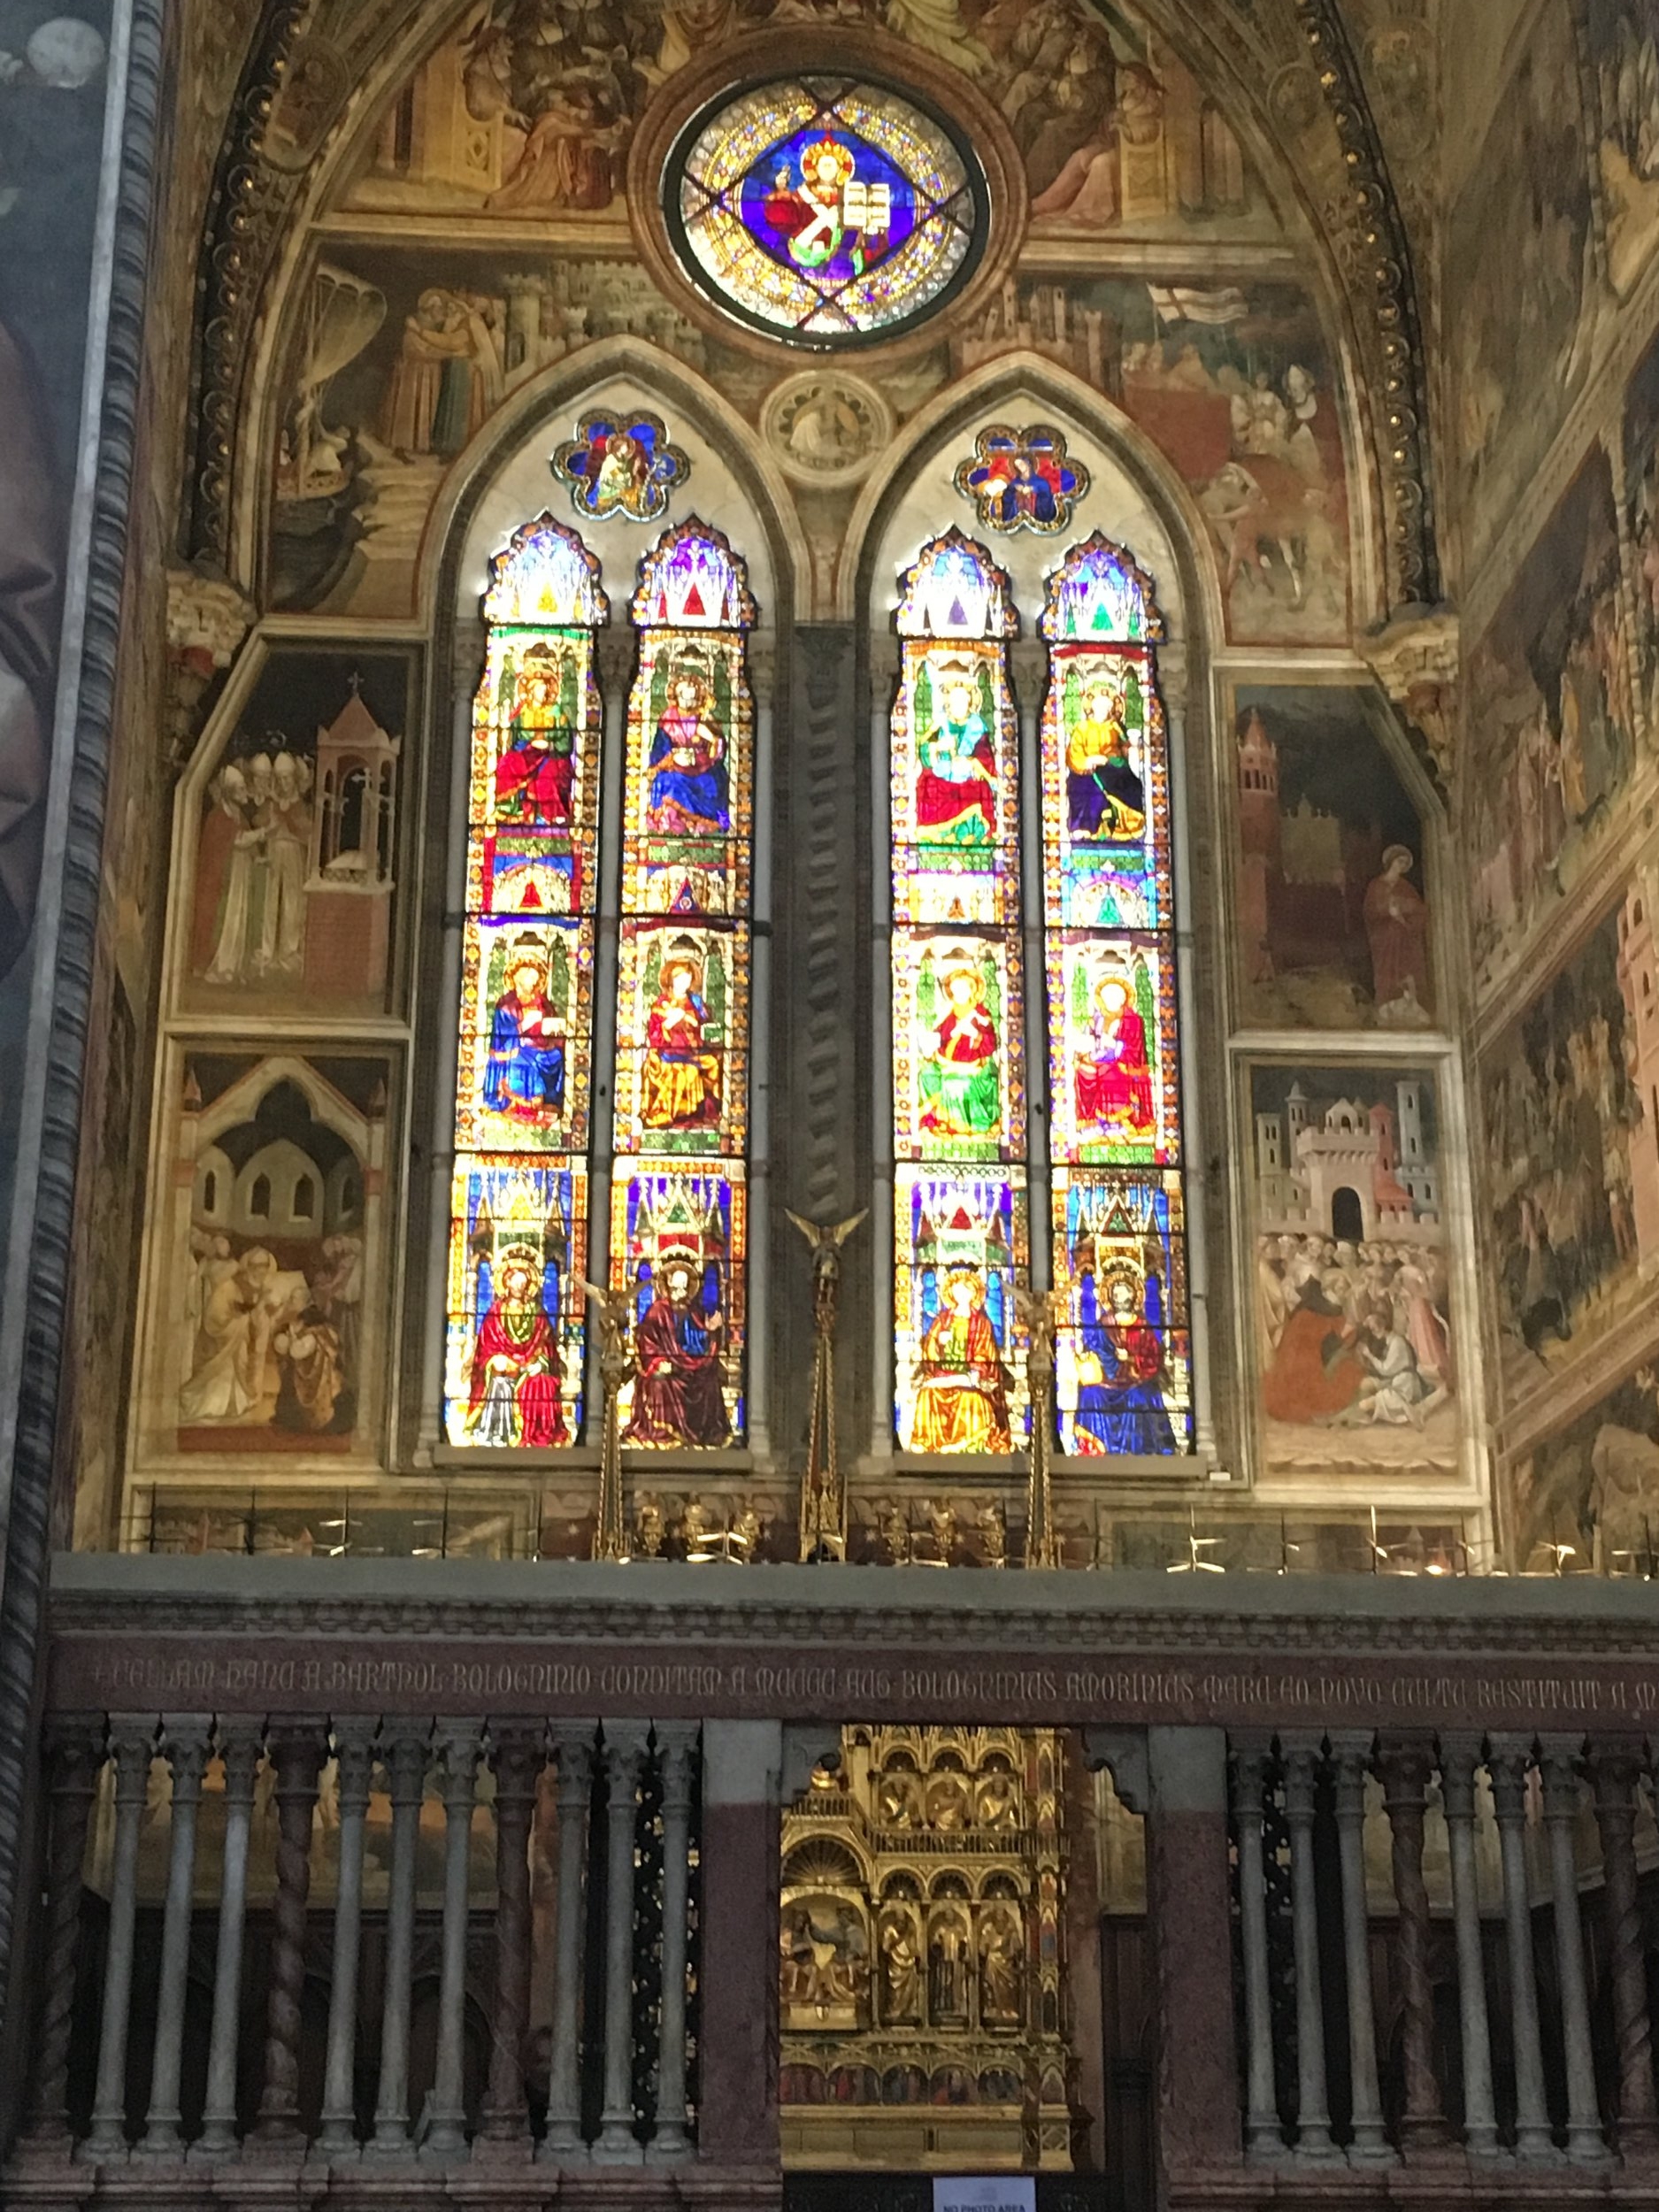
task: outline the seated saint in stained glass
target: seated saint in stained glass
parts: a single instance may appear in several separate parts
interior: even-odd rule
[[[533,938],[518,940],[509,950],[508,986],[495,1003],[483,1087],[484,1102],[490,1110],[520,1122],[539,1123],[563,1111],[565,1087],[566,1039],[562,1021],[547,995],[548,958]]]
[[[857,157],[846,142],[828,134],[805,148],[801,157],[799,181],[793,181],[791,165],[784,161],[774,173],[772,188],[762,201],[765,222],[784,243],[790,260],[798,267],[815,271],[833,263],[843,249],[850,273],[861,276],[887,249],[892,198],[887,187],[856,182]]]
[[[972,844],[987,841],[995,835],[996,764],[988,726],[979,707],[973,670],[968,663],[956,659],[933,664],[937,705],[927,727],[918,733],[915,803],[918,827],[932,840]]]
[[[1120,841],[1140,839],[1147,824],[1144,785],[1131,764],[1125,723],[1125,703],[1123,687],[1101,672],[1085,680],[1079,716],[1067,731],[1066,749],[1069,825],[1072,837]]]
[[[986,1309],[984,1281],[974,1269],[959,1269],[948,1275],[942,1286],[944,1305],[922,1336],[916,1369],[917,1397],[909,1448],[918,1452],[950,1453],[1002,1452],[1011,1448],[1006,1372],[995,1333]]]
[[[569,1440],[560,1401],[560,1364],[557,1337],[541,1297],[542,1259],[531,1247],[512,1247],[500,1254],[493,1300],[480,1323],[472,1362],[467,1426],[471,1440],[478,1445],[535,1448],[563,1445]]]
[[[1129,983],[1120,975],[1107,975],[1096,984],[1086,1048],[1077,1056],[1074,1081],[1079,1130],[1098,1129],[1110,1135],[1141,1138],[1154,1131],[1155,1117],[1146,1023],[1133,1005]]]
[[[923,1101],[922,1128],[931,1133],[959,1137],[991,1135],[998,1131],[1002,1119],[997,1028],[984,1002],[984,979],[966,964],[950,968],[942,979],[948,1010],[936,1027],[932,1052],[918,1071]]]
[[[655,1447],[685,1445],[718,1448],[729,1442],[731,1432],[723,1389],[723,1367],[720,1343],[725,1324],[716,1306],[704,1299],[700,1270],[694,1258],[670,1256],[661,1262],[653,1296],[635,1330],[636,1377],[632,1415],[625,1441]]]
[[[1143,1287],[1126,1269],[1113,1272],[1106,1282],[1106,1312],[1100,1312],[1094,1278],[1086,1275],[1081,1286],[1081,1325],[1077,1361],[1078,1387],[1074,1430],[1077,1450],[1083,1455],[1105,1456],[1125,1454],[1170,1455],[1175,1451],[1174,1435],[1161,1386],[1165,1358],[1161,1338],[1145,1317]]]
[[[721,1110],[721,1060],[718,1053],[704,1048],[704,1032],[708,1016],[700,964],[687,956],[672,956],[663,968],[659,989],[649,1014],[641,1087],[641,1118],[644,1127],[660,1131],[693,1129],[719,1123]]]
[[[545,644],[536,644],[526,654],[509,726],[509,741],[494,772],[496,819],[541,826],[565,826],[572,819],[575,758],[575,740],[572,710],[564,698],[568,667],[565,657]]]
[[[662,833],[685,835],[723,833],[730,827],[729,780],[725,738],[712,718],[713,695],[706,676],[691,662],[681,662],[670,677],[668,701],[651,741],[647,810],[649,829]]]

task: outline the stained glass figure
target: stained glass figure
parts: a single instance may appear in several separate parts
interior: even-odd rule
[[[585,1266],[587,1190],[584,1167],[472,1157],[457,1162],[449,1274],[446,1370],[447,1432],[452,1444],[501,1448],[549,1448],[571,1442],[580,1414],[583,1321],[580,1280]]]
[[[685,451],[670,442],[666,426],[657,414],[637,410],[588,412],[577,423],[573,437],[558,444],[549,464],[555,476],[569,486],[577,514],[595,520],[618,516],[638,522],[657,521],[666,513],[672,491],[685,484],[691,466]]]
[[[977,434],[973,453],[958,465],[954,478],[958,491],[975,503],[979,526],[1002,534],[1020,530],[1053,534],[1069,527],[1076,505],[1089,489],[1090,474],[1082,463],[1068,456],[1064,434],[1048,426],[1035,425],[1020,430],[999,424]]]
[[[1017,624],[1005,576],[982,549],[955,531],[926,545],[903,580],[895,625],[902,641],[901,676],[891,723],[894,929],[891,953],[895,1157],[918,1164],[900,1179],[898,1434],[907,1448],[930,1452],[1008,1451],[1018,1384],[1009,1367],[1018,1212],[1024,1239],[1024,979],[1021,964],[1018,728],[1005,659]],[[1001,1168],[992,1181],[947,1174],[955,1162]]]
[[[897,1402],[898,1437],[902,1448],[922,1454],[1007,1453],[1024,1422],[1023,1379],[1015,1370],[1012,1348],[1015,1288],[1026,1266],[1024,1179],[1010,1172],[989,1176],[902,1168],[895,1189]]]
[[[651,1448],[718,1448],[741,1440],[744,1420],[741,1384],[744,1313],[745,1192],[739,1166],[715,1172],[690,1171],[642,1163],[614,1189],[611,1246],[616,1287],[627,1289],[634,1306],[634,1376],[624,1386],[618,1402],[624,1442]]]
[[[1051,1098],[1048,1133],[1054,1210],[1054,1271],[1070,1316],[1058,1341],[1056,1398],[1063,1448],[1091,1456],[1186,1452],[1192,1442],[1191,1364],[1180,1169],[1182,1151],[1167,738],[1155,659],[1164,633],[1147,578],[1124,551],[1098,534],[1072,550],[1050,580],[1041,628],[1050,652],[1042,721],[1044,902]]]
[[[586,1155],[592,1051],[591,994],[601,710],[594,671],[593,632],[609,618],[595,561],[573,532],[545,514],[519,530],[493,563],[483,607],[489,634],[472,718],[445,1384],[447,1433],[452,1444],[541,1449],[572,1441],[580,1417],[583,1309],[570,1286],[581,1275],[587,1232]]]
[[[966,280],[982,253],[987,228],[987,196],[979,167],[944,123],[893,90],[843,78],[814,76],[753,86],[695,120],[670,161],[667,206],[671,232],[696,286],[735,319],[808,346],[825,348],[855,344],[903,329],[938,305]]]
[[[635,1298],[638,1376],[624,1400],[625,1440],[649,1447],[717,1447],[741,1438],[744,1242],[741,1175],[747,1123],[753,706],[746,664],[746,634],[757,618],[742,563],[719,533],[694,518],[665,533],[642,564],[633,607],[640,654],[628,710],[616,1081],[615,1149],[638,1164],[618,1178],[611,1252],[613,1286]]]

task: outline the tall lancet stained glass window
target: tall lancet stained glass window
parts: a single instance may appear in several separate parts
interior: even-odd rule
[[[744,1432],[745,1242],[753,718],[745,640],[757,618],[742,562],[720,534],[694,518],[666,532],[643,562],[632,610],[640,647],[627,718],[611,1263],[613,1288],[627,1288],[634,1301],[636,1376],[623,1391],[624,1441],[644,1448],[717,1448],[741,1441]]]
[[[1062,1448],[1085,1455],[1167,1455],[1189,1449],[1192,1423],[1191,1362],[1184,1222],[1168,746],[1155,656],[1164,631],[1147,579],[1123,550],[1098,534],[1072,550],[1050,580],[1041,628],[1048,648],[1048,680],[1042,719],[1044,907],[1050,1069],[1054,1283],[1066,1302],[1057,1341],[1056,1397]]]
[[[537,1449],[571,1442],[580,1418],[591,1040],[591,1004],[601,716],[594,668],[594,631],[609,618],[595,559],[574,534],[546,514],[520,529],[493,563],[483,609],[488,628],[485,670],[474,700],[468,787],[466,900],[455,1132],[456,1155],[447,1291],[446,1432],[454,1445]]]
[[[1018,626],[1006,577],[982,548],[955,531],[927,544],[903,580],[896,618],[902,660],[891,728],[893,858],[892,980],[895,1231],[896,1426],[902,1448],[922,1454],[1007,1452],[1023,1419],[1012,1342],[1015,1279],[1025,1268],[1026,1209],[1018,726],[1008,678],[1007,647]]]

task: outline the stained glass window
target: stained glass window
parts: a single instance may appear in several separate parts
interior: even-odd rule
[[[594,631],[609,618],[595,562],[574,534],[546,514],[520,529],[493,563],[484,608],[489,640],[472,715],[452,1217],[448,1271],[445,1394],[447,1436],[458,1446],[545,1448],[572,1441],[580,1419],[585,1256],[600,705],[594,670]]]
[[[956,530],[927,545],[904,579],[896,621],[902,660],[891,728],[893,858],[893,996],[898,1436],[904,1448],[930,1454],[1009,1451],[1022,1417],[1022,1391],[1012,1355],[1013,1290],[1025,1265],[1026,1207],[1019,844],[1018,731],[1007,668],[1008,642],[1018,628],[1006,577],[983,549]]]
[[[1168,747],[1154,651],[1164,633],[1146,579],[1128,556],[1098,534],[1073,549],[1050,580],[1041,627],[1049,652],[1042,725],[1043,894],[1049,1052],[1054,1281],[1068,1309],[1057,1339],[1056,1399],[1063,1448],[1087,1455],[1173,1453],[1189,1448],[1192,1423],[1191,1363],[1183,1205]]]
[[[643,1447],[718,1447],[742,1440],[746,1219],[743,1161],[747,1126],[753,707],[746,663],[746,635],[757,618],[742,563],[719,533],[694,518],[666,532],[643,563],[632,611],[640,651],[627,714],[616,1079],[616,1165],[611,1240],[611,1282],[634,1298],[637,1375],[622,1394],[624,1440]]]
[[[737,319],[815,348],[844,346],[888,335],[921,318],[967,280],[984,247],[987,205],[983,180],[971,157],[941,121],[891,89],[840,78],[780,79],[748,88],[694,121],[670,162],[667,210],[671,231],[694,283]]]

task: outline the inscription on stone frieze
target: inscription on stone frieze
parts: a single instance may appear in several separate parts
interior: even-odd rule
[[[1151,1723],[1454,1722],[1496,1726],[1647,1720],[1659,1711],[1659,1664],[1593,1663],[1553,1672],[1517,1661],[1472,1662],[1453,1671],[1371,1662],[1171,1667],[1112,1661],[988,1664],[975,1659],[823,1658],[714,1650],[618,1657],[613,1647],[534,1655],[481,1643],[371,1651],[274,1638],[265,1650],[212,1640],[66,1637],[54,1649],[51,1701],[58,1709],[373,1712],[426,1710],[632,1716],[937,1720],[1079,1723],[1110,1718]]]

